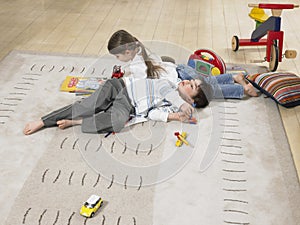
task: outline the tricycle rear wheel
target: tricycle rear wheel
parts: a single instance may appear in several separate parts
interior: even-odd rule
[[[279,52],[278,48],[276,44],[273,44],[271,48],[270,58],[269,67],[269,71],[273,72],[276,71],[279,63]]]

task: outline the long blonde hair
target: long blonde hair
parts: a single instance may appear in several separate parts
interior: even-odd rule
[[[117,30],[111,37],[108,42],[108,47],[107,45],[108,51],[112,54],[123,54],[127,50],[135,50],[136,48],[141,47],[141,53],[147,67],[147,78],[153,78],[151,79],[159,78],[160,71],[164,70],[161,66],[153,64],[152,60],[147,53],[147,52],[144,45],[136,38],[126,31],[124,30]]]

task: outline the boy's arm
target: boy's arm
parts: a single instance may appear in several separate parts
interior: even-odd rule
[[[194,109],[192,105],[182,99],[180,95],[179,95],[177,91],[171,91],[173,92],[169,92],[166,96],[166,99],[172,103],[172,105],[176,106],[179,110],[178,110],[180,114],[179,117],[175,115],[171,115],[170,118],[170,120],[186,121],[189,120],[194,111]],[[168,119],[169,121],[169,118]]]
[[[186,102],[184,103],[180,106],[179,111],[183,113],[188,117],[189,117],[193,114],[194,110],[193,106]]]
[[[197,123],[197,119],[194,117],[187,116],[185,113],[181,112],[176,112],[178,113],[169,113],[168,117],[168,121],[176,121],[187,122],[195,124]]]
[[[179,112],[175,113],[169,113],[168,116],[168,121],[182,121],[180,120],[180,116]]]
[[[148,113],[148,118],[155,121],[159,121],[166,122],[175,120],[178,121],[183,121],[188,118],[184,116],[185,114],[181,112],[178,111],[178,108],[174,108],[173,106],[163,106],[152,109]]]
[[[168,112],[162,108],[156,108],[149,111],[148,116],[149,119],[154,121],[158,121],[167,122],[168,120],[168,118],[169,112]]]
[[[159,107],[161,108],[156,108],[151,110],[148,114],[148,118],[151,120],[158,121],[166,122],[171,121],[177,121],[193,123],[197,123],[197,122],[196,118],[192,117],[191,117],[190,113],[189,115],[181,111],[177,112],[171,112],[166,109],[169,107]]]

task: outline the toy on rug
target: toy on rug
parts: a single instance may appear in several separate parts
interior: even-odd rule
[[[254,31],[253,31],[250,39],[240,39],[236,36],[232,36],[232,50],[237,52],[240,46],[266,46],[266,57],[262,60],[253,60],[254,63],[261,62],[269,61],[269,71],[276,71],[279,63],[282,61],[283,55],[287,58],[295,58],[298,53],[294,50],[286,50],[284,54],[282,53],[284,32],[281,29],[281,14],[283,9],[291,9],[298,8],[300,5],[288,4],[276,4],[261,3],[257,4],[248,4],[248,6],[253,8],[250,13],[249,16],[256,21],[256,26]],[[273,15],[269,17],[266,13],[265,15],[264,9],[271,9]],[[266,34],[268,38],[262,39]]]
[[[226,66],[222,58],[212,51],[207,49],[201,49],[197,50],[189,57],[188,64],[190,66],[200,73],[201,74],[207,76],[211,76],[209,75],[215,76],[220,74],[224,74],[226,71]]]
[[[115,65],[113,68],[113,72],[111,78],[115,78],[119,79],[119,78],[123,77],[124,73],[121,68],[121,66],[119,66]]]
[[[96,195],[91,195],[88,200],[84,203],[80,210],[80,215],[84,216],[85,217],[89,217],[87,218],[93,217],[98,210],[102,205],[103,204],[103,200],[100,196]]]
[[[186,132],[182,132],[180,135],[180,132],[175,132],[174,134],[177,138],[177,140],[175,144],[177,147],[181,147],[183,144],[183,143],[187,145],[189,145],[189,144],[186,140],[187,134]]]

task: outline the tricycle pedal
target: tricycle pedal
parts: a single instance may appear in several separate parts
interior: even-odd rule
[[[295,50],[286,50],[284,54],[285,57],[288,58],[296,58],[297,54],[297,51]]]

